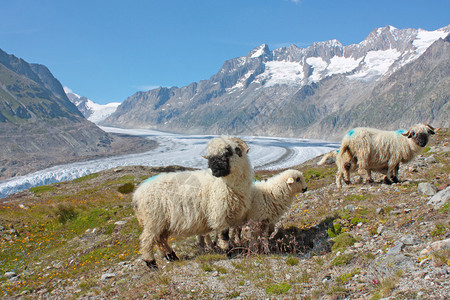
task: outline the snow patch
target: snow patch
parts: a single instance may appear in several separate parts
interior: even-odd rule
[[[265,71],[257,77],[258,80],[265,81],[264,86],[268,87],[276,85],[293,85],[300,85],[304,79],[303,66],[296,62],[278,61],[271,61],[265,63]]]
[[[309,80],[312,82],[316,82],[321,80],[322,78],[322,72],[326,69],[328,65],[327,62],[320,57],[310,57],[306,59],[306,63],[313,67],[313,72],[310,77]]]
[[[368,81],[373,80],[385,74],[389,69],[394,62],[401,56],[401,52],[395,49],[389,49],[387,50],[373,51],[369,51],[366,55],[363,60],[363,65],[361,70],[355,74],[347,77],[350,79],[364,81]]]
[[[92,113],[88,118],[88,120],[97,124],[98,123],[104,120],[112,114],[117,110],[117,108],[121,103],[116,102],[110,103],[104,105],[98,104],[90,100],[88,100],[86,104],[89,109],[90,109]]]
[[[329,75],[337,74],[341,74],[353,71],[359,64],[362,60],[364,58],[357,59],[350,57],[347,58],[342,56],[333,56],[335,57],[331,58],[330,63],[327,68],[328,74]]]
[[[413,45],[416,49],[416,51],[417,57],[423,54],[426,50],[432,44],[437,40],[440,38],[445,38],[448,34],[448,32],[443,31],[439,30],[433,31],[428,31],[420,29],[417,35],[415,40],[413,41]]]

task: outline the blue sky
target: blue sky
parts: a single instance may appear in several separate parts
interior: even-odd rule
[[[271,50],[292,44],[305,48],[313,42],[337,39],[345,45],[359,43],[375,28],[390,25],[399,28],[420,28],[433,31],[449,24],[450,0],[380,0],[376,1],[358,0],[351,1],[343,0],[187,0],[172,1],[168,0],[148,1],[82,0],[73,1],[57,0],[6,0],[1,3],[0,16],[0,49],[30,62],[46,65],[57,79],[76,93],[85,96],[98,103],[121,102],[136,92],[160,86],[182,86],[211,77],[219,70],[225,60],[245,55],[254,48],[264,43],[268,44]]]

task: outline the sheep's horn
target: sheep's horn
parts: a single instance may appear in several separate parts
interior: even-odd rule
[[[435,130],[432,126],[428,124],[423,124],[428,127],[432,130],[434,131]]]

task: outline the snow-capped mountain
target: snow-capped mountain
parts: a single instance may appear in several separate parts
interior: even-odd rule
[[[71,102],[76,105],[76,106],[85,117],[92,122],[97,124],[104,120],[113,113],[115,112],[120,103],[116,102],[109,103],[104,105],[98,104],[87,98],[79,95],[75,93],[68,87],[64,87],[64,91]]]
[[[134,128],[151,128],[192,133],[242,134],[295,136],[327,138],[338,136],[349,127],[362,125],[389,128],[408,127],[411,123],[430,122],[439,126],[448,126],[449,72],[449,26],[433,31],[418,29],[399,29],[387,26],[372,31],[361,43],[345,46],[336,40],[317,42],[306,48],[300,48],[294,45],[271,51],[266,43],[257,47],[244,56],[226,61],[218,72],[209,79],[183,87],[162,88],[137,93],[125,100],[112,115],[101,124]]]

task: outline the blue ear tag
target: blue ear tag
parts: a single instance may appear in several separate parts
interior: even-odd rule
[[[397,134],[401,134],[406,133],[406,130],[400,129],[396,131]]]
[[[339,153],[339,149],[335,151],[337,152],[335,153]]]

